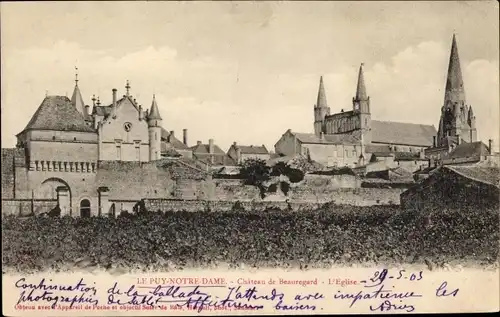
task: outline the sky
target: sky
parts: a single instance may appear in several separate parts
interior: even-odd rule
[[[212,138],[225,151],[234,142],[244,145],[265,145],[270,150],[287,129],[298,132],[313,132],[313,107],[316,100],[320,75],[324,77],[327,100],[333,114],[351,108],[359,65],[364,62],[365,78],[373,119],[426,124],[438,126],[444,91],[452,34],[456,33],[467,99],[477,117],[478,137],[485,142],[492,137],[496,151],[499,144],[499,6],[496,1],[458,2],[228,2],[20,2],[0,3],[2,147],[15,147],[15,134],[21,132],[46,95],[72,95],[76,65],[81,89],[85,103],[90,104],[92,95],[99,96],[104,105],[112,102],[112,88],[117,88],[119,97],[125,93],[126,80],[130,81],[131,93],[143,107],[150,107],[154,93],[163,119],[163,127],[181,136],[183,127],[188,129],[190,145]]]

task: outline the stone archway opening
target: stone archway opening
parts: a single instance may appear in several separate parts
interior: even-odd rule
[[[80,216],[83,218],[90,218],[91,216],[91,204],[89,200],[87,199],[83,199],[80,203]]]

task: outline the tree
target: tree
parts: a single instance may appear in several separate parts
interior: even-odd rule
[[[267,166],[265,161],[261,159],[247,159],[241,164],[240,175],[245,179],[245,183],[249,185],[260,186],[262,185],[262,183],[270,179],[270,168]]]

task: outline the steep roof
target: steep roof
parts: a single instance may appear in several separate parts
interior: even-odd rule
[[[432,146],[433,142],[433,138],[437,133],[435,126],[429,125],[384,121],[372,120],[372,142],[420,146]]]
[[[452,44],[449,61],[448,71],[445,92],[445,100],[456,101],[465,101],[464,85],[462,75],[459,56],[458,51],[455,34],[453,34]]]
[[[151,108],[149,112],[148,119],[149,120],[154,120],[152,119],[158,120],[162,120],[155,97],[155,95],[153,95],[153,98]]]
[[[240,149],[241,153],[244,154],[269,154],[269,152],[265,146],[264,145],[260,146],[256,146],[252,145],[248,146],[242,145],[235,145],[236,148]]]
[[[319,136],[313,133],[305,133],[289,132],[292,134],[302,143],[307,144],[356,144],[360,142],[361,134],[361,130],[356,130],[349,133],[335,134],[324,134],[323,139]]]
[[[321,75],[320,80],[320,81],[318,93],[316,107],[318,108],[323,107],[327,107],[327,102],[326,97],[323,80],[323,78]]]
[[[199,154],[203,155],[204,154],[210,154],[209,151],[209,144],[197,144],[197,145],[190,147],[193,151],[193,154]],[[214,148],[214,152],[213,154],[217,156],[226,154],[218,145],[214,144],[213,146]]]
[[[76,82],[71,100],[71,102],[76,109],[84,116],[84,119],[88,120],[90,117],[87,112],[85,108],[85,106],[80,90],[78,85],[78,81],[76,81]]]
[[[476,141],[478,142],[464,143],[458,145],[449,153],[443,159],[453,159],[478,157],[482,156],[489,155],[488,147],[481,141]]]
[[[498,187],[500,187],[500,171],[498,167],[488,167],[472,165],[470,166],[444,166],[444,167],[462,176],[479,182]]]
[[[171,135],[167,130],[162,127],[161,130],[161,137],[162,141],[167,142],[172,145],[175,149],[183,150],[187,150],[190,148],[189,147],[175,137],[175,135]]]
[[[23,131],[30,130],[47,130],[64,131],[87,132],[95,132],[94,129],[86,124],[83,115],[76,109],[68,98],[64,96],[46,96],[43,101]]]
[[[361,101],[362,100],[367,100],[367,96],[365,83],[364,78],[363,63],[362,63],[359,69],[357,86],[355,98],[355,100]]]

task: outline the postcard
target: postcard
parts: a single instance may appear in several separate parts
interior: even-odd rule
[[[1,2],[2,240],[2,308],[5,316],[123,316],[357,314],[488,312],[499,311],[499,203],[500,199],[499,46],[498,2],[360,2],[277,2],[67,1],[63,2]]]

